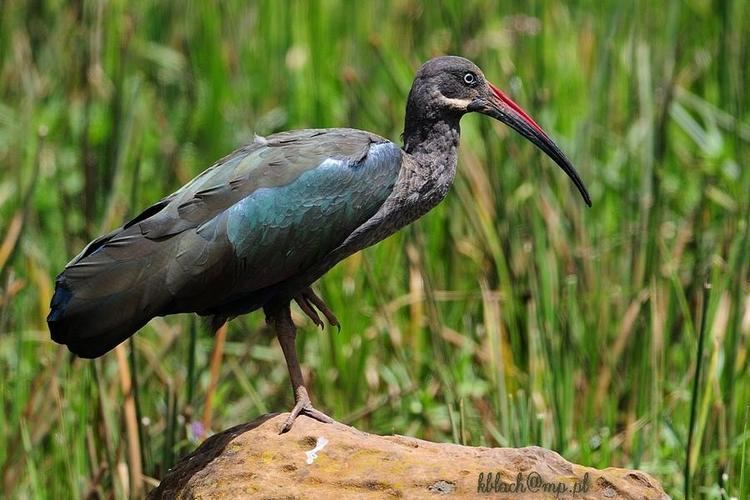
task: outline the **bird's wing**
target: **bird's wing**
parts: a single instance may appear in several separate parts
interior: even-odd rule
[[[150,207],[122,227],[92,242],[60,274],[50,317],[56,323],[58,342],[69,336],[87,354],[95,354],[99,348],[85,343],[101,329],[107,331],[107,348],[127,331],[139,328],[154,315],[185,311],[205,312],[220,306],[222,302],[277,284],[304,270],[344,241],[349,234],[376,213],[391,192],[400,172],[401,149],[393,143],[365,132],[348,129],[324,129],[282,133],[258,140],[223,159],[179,190]],[[65,316],[77,319],[63,329]],[[120,317],[130,318],[124,327]]]
[[[231,188],[242,192],[230,206],[220,208],[223,188],[201,189],[200,202],[191,200],[180,204],[179,210],[181,219],[191,218],[204,211],[215,214],[210,220],[199,225],[181,240],[167,283],[175,292],[206,285],[208,280],[221,286],[213,295],[228,301],[277,284],[306,270],[343,242],[353,231],[374,215],[390,194],[398,176],[401,162],[401,149],[393,143],[361,131],[334,129],[300,137],[297,133],[279,134],[268,138],[268,145],[260,150],[261,161],[250,170],[264,173],[246,184]],[[204,300],[188,300],[183,308],[203,309],[196,304]],[[219,248],[226,250],[219,264]],[[206,269],[217,268],[215,277]]]
[[[177,191],[144,210],[121,227],[94,240],[67,265],[72,265],[105,246],[112,246],[114,238],[136,226],[146,239],[161,240],[207,223],[260,188],[282,188],[296,181],[304,173],[318,169],[326,177],[341,175],[331,180],[341,191],[335,195],[346,194],[348,182],[367,181],[367,175],[387,177],[391,181],[372,185],[372,191],[363,194],[370,198],[379,198],[381,203],[389,193],[400,163],[400,148],[389,141],[369,133],[353,129],[312,129],[280,133],[264,138],[258,137],[252,142],[220,160]],[[367,162],[371,145],[383,144],[369,160],[370,169]],[[321,194],[310,188],[304,195],[321,198]],[[337,162],[344,168],[331,172],[330,167]],[[314,181],[318,173],[306,176],[306,182]]]

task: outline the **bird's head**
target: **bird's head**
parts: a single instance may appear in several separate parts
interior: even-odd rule
[[[409,105],[421,108],[422,113],[417,114],[427,118],[433,115],[451,116],[457,119],[469,112],[478,112],[496,119],[512,128],[534,144],[556,162],[571,179],[581,194],[587,205],[591,206],[590,196],[582,180],[566,156],[546,133],[524,110],[497,87],[488,81],[479,67],[467,59],[455,56],[444,56],[429,60],[418,71],[410,94]]]

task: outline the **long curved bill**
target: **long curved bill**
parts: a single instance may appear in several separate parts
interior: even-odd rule
[[[499,89],[488,82],[491,93],[486,99],[481,99],[472,103],[473,111],[477,111],[492,117],[506,124],[526,138],[554,160],[570,178],[581,194],[586,204],[590,207],[592,203],[586,187],[576,170],[564,154],[549,136],[544,131],[526,112]]]

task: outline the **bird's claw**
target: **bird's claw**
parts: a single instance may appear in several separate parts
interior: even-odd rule
[[[296,403],[289,416],[281,428],[279,434],[283,434],[290,431],[297,417],[303,414],[309,417],[324,423],[334,423],[333,419],[322,412],[313,407],[306,390],[304,386],[300,386],[296,393]]]
[[[312,320],[314,324],[322,329],[325,327],[317,312],[307,298],[304,295],[300,294],[296,296],[295,295],[294,299],[302,311]]]
[[[300,309],[312,320],[314,324],[322,329],[324,328],[324,324],[317,311],[319,311],[323,314],[330,325],[335,327],[340,331],[340,324],[334,313],[328,307],[322,299],[316,295],[314,291],[309,286],[294,297],[295,302],[299,305]]]

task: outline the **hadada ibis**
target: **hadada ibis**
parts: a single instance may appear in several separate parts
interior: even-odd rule
[[[431,59],[418,70],[407,100],[402,147],[371,132],[345,128],[296,130],[258,138],[222,159],[179,190],[151,206],[119,228],[94,240],[59,273],[48,319],[52,339],[83,358],[99,357],[130,337],[154,317],[191,312],[210,317],[216,327],[233,317],[263,308],[267,323],[274,328],[288,365],[295,404],[281,432],[289,430],[300,413],[327,423],[332,419],[313,407],[306,391],[295,348],[296,328],[289,311],[292,299],[320,327],[320,311],[330,324],[339,325],[333,313],[310,286],[341,260],[380,241],[421,217],[445,197],[455,177],[461,117],[475,111],[507,124],[551,157],[570,177],[588,206],[592,205],[586,187],[568,159],[541,127],[519,106],[486,79],[479,67],[462,57],[448,56]]]

